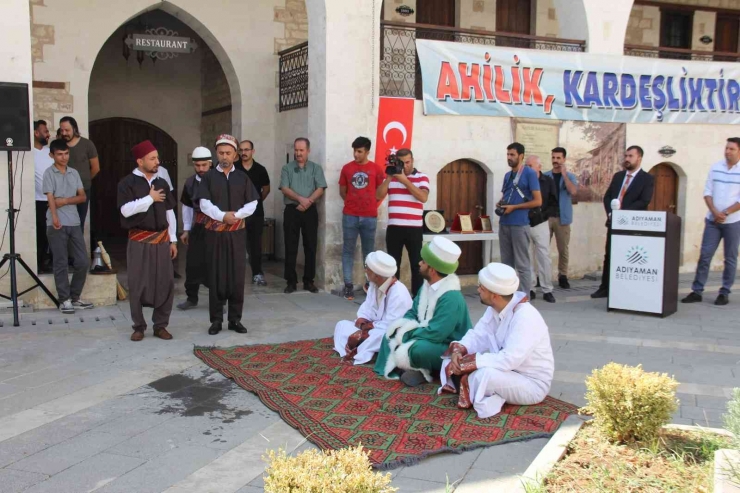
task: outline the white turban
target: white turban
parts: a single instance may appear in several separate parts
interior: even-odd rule
[[[376,274],[384,278],[389,278],[395,275],[397,268],[396,260],[388,254],[382,251],[376,251],[369,254],[366,259],[366,264],[369,269]]]
[[[515,293],[519,285],[519,280],[515,270],[510,266],[500,263],[491,263],[479,271],[479,282],[488,290],[496,294],[503,296],[507,296]]]

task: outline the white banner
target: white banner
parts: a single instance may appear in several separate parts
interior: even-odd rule
[[[634,123],[696,123],[731,124],[740,122],[740,63],[688,61],[497,47],[441,41],[417,40],[416,45],[422,73],[424,114],[429,115],[472,115]]]

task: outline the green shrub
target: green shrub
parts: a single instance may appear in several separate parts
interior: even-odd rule
[[[383,474],[373,471],[367,455],[359,445],[355,448],[348,448],[326,452],[315,450],[308,450],[295,456],[290,456],[282,449],[277,452],[269,451],[268,458],[269,464],[266,470],[265,485],[265,493],[394,493],[396,489],[389,486],[391,479],[391,473]]]
[[[740,388],[734,388],[732,397],[727,406],[727,413],[723,416],[725,427],[727,430],[734,434],[733,445],[736,449],[740,449]]]
[[[607,438],[614,442],[627,443],[637,441],[651,441],[656,438],[662,426],[669,422],[678,405],[675,392],[679,382],[666,374],[643,372],[641,365],[632,367],[611,362],[598,370],[594,370],[586,380],[587,391],[586,396],[587,405],[580,411],[594,416],[594,423]]]

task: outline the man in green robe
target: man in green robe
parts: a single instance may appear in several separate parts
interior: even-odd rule
[[[459,279],[454,273],[458,268],[461,251],[459,247],[448,239],[438,236],[431,242],[424,245],[421,252],[420,272],[424,279],[424,284],[415,297],[412,308],[399,320],[389,325],[383,338],[374,369],[376,373],[390,379],[401,379],[406,385],[415,386],[425,382],[432,382],[435,375],[439,375],[442,363],[441,355],[446,351],[452,341],[459,340],[472,326],[467,306],[461,291]]]

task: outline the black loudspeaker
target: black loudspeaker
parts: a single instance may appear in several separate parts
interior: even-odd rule
[[[31,151],[31,135],[30,131],[31,125],[29,107],[28,84],[0,82],[0,151]]]

